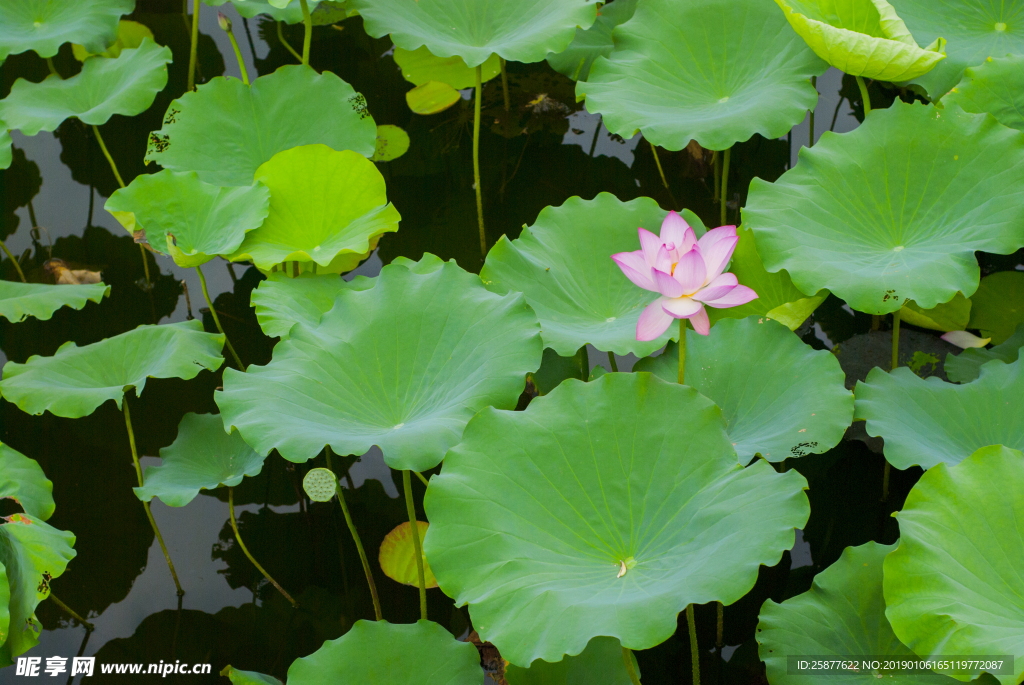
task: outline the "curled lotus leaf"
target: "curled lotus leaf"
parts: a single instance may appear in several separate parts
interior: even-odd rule
[[[581,653],[594,636],[616,637],[629,649],[650,649],[676,632],[678,614],[690,603],[735,602],[753,587],[760,565],[773,565],[794,541],[794,528],[804,526],[809,516],[805,479],[793,470],[780,474],[761,459],[745,469],[737,463],[720,410],[692,388],[663,381],[647,373],[609,373],[589,383],[569,379],[522,411],[483,410],[468,424],[462,442],[447,452],[441,474],[432,477],[424,500],[430,526],[423,544],[440,588],[460,605],[467,604],[480,639],[492,642],[509,662],[526,668],[537,659],[553,662]],[[720,544],[726,534],[733,544]]]
[[[256,169],[280,152],[300,146],[322,144],[336,150],[352,150],[368,158],[375,151],[376,125],[366,108],[365,98],[329,70],[321,74],[306,66],[288,64],[246,86],[239,79],[218,77],[173,101],[168,109],[161,129],[150,134],[146,160],[176,171],[197,171],[201,180],[218,185],[251,186]]]
[[[813,350],[782,324],[756,317],[722,320],[713,327],[708,337],[687,329],[685,382],[713,401],[722,411],[727,423],[727,432],[741,463],[746,464],[757,454],[772,462],[826,452],[840,442],[853,417],[854,397],[844,386],[845,375],[836,357],[827,350]],[[633,370],[650,371],[670,383],[678,379],[678,346],[671,342],[663,354],[638,361]]]
[[[213,6],[221,6],[228,2],[238,11],[239,15],[245,18],[253,18],[259,15],[266,15],[277,21],[293,24],[303,22],[303,13],[301,7],[297,2],[280,7],[266,0],[202,0],[205,4]],[[321,0],[307,0],[310,13],[315,11]]]
[[[982,279],[977,290],[972,297],[971,317],[967,327],[980,330],[982,337],[990,337],[996,346],[1007,340],[1024,320],[1024,273],[1017,271],[1001,271],[989,275]]]
[[[523,668],[510,664],[506,666],[505,677],[508,685],[579,685],[590,684],[613,685],[631,685],[632,681],[625,666],[621,644],[613,637],[595,637],[588,644],[585,650],[578,655],[565,657],[560,661],[554,663],[538,660],[532,663],[529,668]],[[637,674],[641,674],[635,658],[631,653],[634,668]]]
[[[642,197],[625,203],[608,193],[600,193],[591,201],[572,196],[561,206],[544,208],[533,225],[523,229],[518,239],[510,240],[504,236],[490,249],[480,276],[488,287],[496,292],[522,292],[541,321],[544,344],[562,356],[573,356],[580,347],[589,343],[602,351],[645,356],[664,346],[673,335],[679,336],[675,325],[654,341],[643,342],[636,339],[637,322],[641,313],[660,294],[640,289],[625,277],[610,257],[613,253],[634,250],[637,245],[637,228],[657,230],[667,213],[652,199]],[[684,211],[683,216],[699,235],[705,228],[692,212]]]
[[[1008,364],[1017,361],[1020,349],[1024,346],[1024,324],[1021,324],[1012,336],[1002,343],[991,348],[973,348],[967,349],[955,356],[951,354],[947,355],[944,364],[944,370],[950,381],[961,383],[968,383],[978,378],[983,365],[996,360]]]
[[[277,343],[270,364],[250,367],[245,374],[225,369],[224,390],[215,394],[226,427],[236,426],[245,440],[263,455],[275,448],[286,459],[299,463],[315,457],[327,444],[338,454],[363,454],[376,444],[391,468],[423,471],[439,464],[446,450],[459,441],[468,419],[486,406],[514,409],[524,387],[526,374],[539,368],[542,352],[539,323],[520,293],[500,296],[485,290],[478,277],[450,262],[424,275],[400,265],[384,266],[372,289],[339,291],[332,309],[322,316],[318,325],[294,324],[287,339]]]
[[[639,130],[653,144],[672,150],[683,150],[693,139],[706,149],[724,150],[759,133],[769,139],[783,136],[815,106],[818,95],[809,78],[822,74],[827,67],[789,26],[780,12],[770,3],[745,0],[691,0],[682,4],[672,0],[646,0],[638,3],[634,17],[614,30],[614,51],[594,62],[587,80],[576,83],[577,97],[586,96],[586,108],[593,113],[600,113],[608,130],[629,139]]]
[[[99,303],[102,298],[110,295],[110,286],[102,283],[70,285],[56,285],[7,281],[0,281],[0,315],[13,323],[24,321],[28,316],[43,320],[49,320],[56,311],[64,306],[82,310],[89,301]]]
[[[1024,455],[1019,451],[995,444],[981,449],[957,465],[940,464],[926,471],[910,492],[901,511],[895,513],[900,529],[899,547],[884,560],[883,585],[887,616],[897,637],[922,658],[937,659],[954,655],[1013,656],[1013,673],[995,676],[1002,685],[1015,685],[1024,677],[1024,576],[1024,502],[1017,485],[1024,481]],[[964,682],[977,678],[979,673],[949,673]]]
[[[146,467],[144,487],[135,487],[134,491],[140,500],[148,502],[157,496],[167,506],[178,507],[188,505],[203,489],[212,490],[222,486],[230,487],[237,486],[245,476],[257,476],[261,471],[265,460],[243,441],[236,431],[226,433],[219,415],[187,413],[179,424],[177,437],[171,445],[160,450],[161,465]]]
[[[38,415],[46,411],[65,418],[79,418],[90,414],[106,401],[113,400],[120,410],[124,393],[132,388],[141,395],[148,378],[171,378],[192,379],[204,369],[217,370],[223,362],[221,351],[225,339],[223,335],[204,333],[201,322],[195,320],[172,324],[140,326],[128,332],[81,347],[70,341],[64,344],[50,357],[32,356],[24,363],[8,362],[4,367],[0,390],[5,398],[27,413]]]
[[[588,0],[523,0],[495,3],[489,0],[350,0],[347,4],[362,16],[366,32],[377,39],[389,34],[397,47],[412,51],[422,46],[438,57],[461,57],[471,69],[483,64],[495,54],[506,60],[527,63],[543,61],[550,52],[561,52],[572,40],[577,26],[589,27],[596,18],[597,4]]]
[[[890,108],[874,112],[857,130],[843,135],[826,132],[814,147],[801,149],[799,163],[773,183],[753,179],[742,221],[754,231],[758,251],[769,271],[787,270],[797,288],[808,294],[826,287],[856,310],[874,315],[895,312],[911,299],[923,310],[951,300],[958,291],[969,297],[978,287],[980,272],[974,251],[1010,254],[1024,245],[1024,137],[986,116],[898,101]]]
[[[595,60],[602,56],[607,57],[614,47],[613,29],[633,17],[638,0],[615,0],[615,2],[602,5],[596,20],[589,28],[577,28],[574,39],[566,49],[556,54],[549,54],[546,61],[556,71],[573,80],[587,80],[591,68]]]
[[[885,0],[775,0],[793,28],[807,43],[816,54],[832,66],[851,75],[887,81],[906,81],[920,76],[932,70],[945,55],[939,51],[940,42],[926,49],[920,48],[892,6]]]
[[[958,106],[966,111],[976,113],[990,113],[1004,126],[1024,131],[1024,55],[1011,55],[1004,57],[988,57],[979,65],[965,69],[962,80],[940,100],[945,107]]]
[[[80,43],[97,53],[103,51],[115,39],[120,17],[133,11],[135,0],[91,0],[87,2],[54,2],[50,0],[5,0],[0,6],[0,64],[11,54],[17,54],[33,49],[40,57],[47,58],[55,56],[61,45],[67,42]]]
[[[52,494],[53,485],[46,477],[38,463],[9,446],[0,442],[0,499],[11,498],[21,507],[23,511],[44,521],[51,517],[55,509],[55,505]]]
[[[971,316],[972,301],[959,292],[948,302],[942,303],[930,309],[923,309],[911,301],[906,303],[901,309],[901,321],[920,327],[946,332],[955,331],[963,331],[967,326]]]
[[[338,484],[336,475],[330,469],[322,468],[313,468],[305,476],[302,483],[304,491],[311,500],[317,502],[328,502],[333,498],[337,491]]]
[[[414,50],[406,50],[396,46],[393,55],[394,61],[400,67],[403,78],[417,86],[433,81],[444,83],[458,90],[475,87],[475,70],[468,67],[463,59],[457,56],[445,57],[436,57],[424,45]],[[482,65],[482,81],[485,82],[501,74],[500,58],[493,53]]]
[[[148,39],[144,39],[138,48],[123,50],[117,58],[93,58],[85,61],[80,73],[65,80],[56,75],[50,75],[42,83],[33,83],[19,78],[11,88],[10,94],[0,102],[0,117],[10,129],[18,129],[25,135],[32,136],[41,131],[53,131],[66,119],[74,117],[89,125],[103,125],[114,115],[134,116],[148,109],[167,82],[167,64],[172,61],[170,48],[160,46]]]
[[[982,366],[977,380],[961,385],[947,383],[935,377],[921,379],[908,368],[902,366],[889,374],[876,367],[855,387],[855,419],[866,419],[866,431],[870,436],[883,438],[885,458],[896,468],[905,469],[915,465],[928,469],[941,463],[955,465],[982,447],[999,443],[1015,449],[1024,449],[1024,404],[1018,400],[1024,393],[1024,362],[1019,360],[1011,364],[991,363]]]
[[[384,574],[399,583],[412,586],[419,586],[418,570],[415,558],[415,545],[411,535],[411,526],[409,522],[403,522],[387,534],[381,544],[378,557],[379,563]],[[437,583],[424,554],[423,563],[426,589],[437,587]],[[418,535],[422,540],[429,526],[427,522],[417,521]]]
[[[761,608],[756,636],[760,657],[766,664],[768,679],[772,685],[797,685],[806,682],[806,675],[791,675],[788,670],[788,655],[819,655],[823,657],[842,657],[852,655],[874,655],[896,659],[916,660],[916,655],[897,638],[885,614],[886,606],[883,594],[883,560],[896,546],[869,542],[857,547],[846,547],[839,560],[815,576],[811,589],[780,604],[768,599]],[[901,685],[954,685],[957,681],[940,674],[907,674],[898,672],[864,670],[835,677],[853,685],[876,684],[880,678]],[[825,675],[821,681],[833,680]]]
[[[145,240],[155,251],[170,255],[178,265],[186,268],[198,266],[220,255],[228,255],[237,250],[247,232],[257,229],[269,214],[270,192],[261,182],[247,187],[217,186],[201,181],[196,172],[178,172],[164,170],[158,173],[138,176],[126,187],[115,190],[104,206],[129,232],[137,235],[141,232]]]
[[[97,53],[90,52],[84,45],[74,44],[72,47],[74,58],[81,62],[94,55],[107,58],[117,58],[124,49],[133,49],[139,47],[145,38],[155,42],[155,38],[150,28],[144,24],[129,20],[121,20],[118,25],[117,35],[115,40],[102,51]]]
[[[298,659],[288,668],[288,685],[334,685],[338,683],[386,683],[390,685],[483,685],[485,676],[477,649],[472,643],[459,641],[440,625],[422,619],[413,624],[392,624],[385,621],[358,620],[342,638],[325,642],[321,648],[309,656]]]
[[[355,268],[376,246],[382,234],[397,231],[400,217],[393,205],[388,203],[384,178],[373,163],[364,156],[351,150],[337,151],[321,144],[298,147],[281,152],[259,167],[254,177],[270,190],[269,214],[258,229],[246,234],[240,246],[229,258],[233,261],[251,261],[261,270],[268,271],[286,262],[298,262],[300,269],[311,269],[318,273],[342,273]]]

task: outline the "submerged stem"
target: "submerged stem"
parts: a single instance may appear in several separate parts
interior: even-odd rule
[[[335,494],[357,549],[369,587],[375,614],[376,620],[382,620],[382,613],[376,587],[364,548],[345,501],[340,483],[336,483],[336,490]],[[326,456],[329,469],[333,472],[330,462],[331,447],[326,447]]]
[[[276,22],[277,30],[277,36],[280,42],[297,60],[302,61],[302,56],[288,43],[283,34],[281,21]]]
[[[199,276],[203,293],[218,331],[224,336],[226,346],[232,355],[236,363],[241,371],[245,372],[246,368],[227,336],[220,322],[213,303],[209,294],[206,281],[200,266],[198,264],[195,269]]]
[[[608,356],[610,367],[611,372],[618,372],[617,363],[613,352],[609,351]]]
[[[200,0],[194,0],[193,4],[190,51],[187,81],[187,92],[192,91],[195,86],[195,73],[197,61],[197,52],[199,21]]]
[[[696,633],[693,604],[688,604],[685,611],[688,627],[692,667],[692,679],[693,685],[700,685],[700,675],[699,650]]]
[[[149,502],[144,501],[143,504],[145,512],[161,548],[177,589],[178,597],[185,595],[161,533],[152,515]],[[144,486],[143,472],[138,458],[134,434],[131,423],[127,392],[122,399],[122,406],[136,475],[140,487]]]
[[[233,487],[228,487],[228,498],[231,526],[240,548],[245,555],[262,575],[291,603],[293,607],[298,608],[298,604],[268,572],[260,565],[249,551],[241,538],[238,528],[233,503]]]
[[[812,106],[809,111],[809,147],[813,147],[815,140],[814,132],[815,130],[815,106]],[[812,76],[811,79],[811,83],[817,93],[816,86],[816,77]]]
[[[632,651],[628,648],[623,646],[621,649],[623,661],[632,684],[635,685],[641,685],[640,679],[633,664]]]
[[[679,319],[679,345],[678,384],[684,384],[685,370],[686,338],[687,319]]]
[[[300,6],[302,11],[304,27],[305,29],[303,43],[303,48],[301,60],[303,65],[308,66],[311,43],[312,27],[312,22],[307,0],[300,0]]]
[[[856,76],[855,78],[862,97],[865,118],[872,111],[868,90],[864,81],[861,76]]]
[[[0,248],[7,254],[15,268],[22,282],[26,283],[27,281],[18,261],[7,247],[5,243],[0,239]]]
[[[653,142],[648,141],[650,145],[652,152],[663,186],[667,189],[670,187],[666,179],[660,160],[656,147]]]
[[[482,66],[478,65],[475,70],[475,91],[474,114],[473,145],[473,158],[474,180],[481,250],[482,257],[486,259],[487,251],[487,243],[483,211],[479,161],[479,139],[481,114]]]
[[[724,150],[723,157],[721,187],[720,210],[720,215],[721,225],[725,225],[727,221],[728,187],[728,180],[731,152],[731,148]]]
[[[414,545],[414,550],[417,566],[421,616],[423,620],[427,620],[426,590],[422,546],[419,536],[418,522],[416,516],[411,485],[411,478],[409,469],[403,472],[403,487]]]
[[[51,590],[51,591],[48,597],[57,607],[86,627],[87,631],[91,631],[95,629],[94,625],[86,620],[56,597]]]
[[[510,109],[510,101],[506,65],[506,60],[502,58],[499,58],[500,62],[501,75],[504,101],[504,108],[507,113]]]

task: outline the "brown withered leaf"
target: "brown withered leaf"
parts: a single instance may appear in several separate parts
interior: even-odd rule
[[[70,285],[91,284],[100,283],[102,279],[100,271],[92,271],[84,269],[72,269],[68,263],[61,259],[53,258],[45,262],[43,266],[45,271],[53,278],[55,283],[59,285]]]

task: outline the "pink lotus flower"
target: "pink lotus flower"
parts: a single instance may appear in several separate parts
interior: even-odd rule
[[[671,210],[661,225],[660,237],[642,228],[638,228],[641,250],[613,254],[612,258],[628,278],[639,287],[661,294],[659,298],[645,308],[638,321],[636,336],[641,341],[654,340],[664,333],[675,319],[689,319],[695,331],[702,335],[709,335],[710,324],[705,305],[717,308],[728,308],[748,303],[759,296],[750,288],[739,284],[736,275],[723,272],[738,242],[735,226],[723,226],[709,230],[698,241],[693,230],[679,214]]]

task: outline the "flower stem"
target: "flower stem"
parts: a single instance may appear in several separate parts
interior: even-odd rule
[[[199,20],[200,0],[193,0],[193,7],[191,29],[191,38],[189,62],[187,80],[187,92],[194,90],[195,84],[195,73],[197,61],[197,50],[199,26]]]
[[[405,500],[411,528],[411,532],[414,544],[414,551],[417,564],[421,618],[427,620],[427,612],[426,593],[422,546],[419,536],[418,522],[416,516],[411,484],[411,471],[403,470],[403,485]]]
[[[231,525],[237,542],[245,555],[262,575],[291,603],[293,607],[298,608],[298,604],[268,572],[260,565],[249,551],[241,538],[238,528],[233,503],[233,487],[228,487],[228,499]]]
[[[302,57],[288,42],[283,35],[282,24],[279,20],[277,23],[277,34],[279,41],[297,60],[302,61]]]
[[[507,113],[510,109],[510,101],[506,65],[506,60],[502,58],[499,58],[500,62],[501,75],[503,92],[504,108]]]
[[[48,597],[58,608],[86,627],[87,631],[91,631],[95,629],[94,625],[86,620],[56,597],[51,590],[51,591]]]
[[[475,91],[474,114],[473,145],[473,159],[474,179],[481,251],[482,257],[486,259],[487,251],[487,243],[483,211],[479,161],[479,141],[481,114],[482,84],[482,65],[478,65],[475,70]]]
[[[149,502],[143,502],[144,510],[162,550],[177,589],[178,597],[185,595],[161,533],[152,515]],[[126,392],[122,399],[122,406],[135,470],[137,475],[137,479],[140,487],[144,486],[143,472],[138,458],[135,439],[131,423],[128,397]]]
[[[239,67],[242,80],[245,85],[249,85],[250,83],[247,73],[247,70],[245,65],[237,42],[233,35],[233,33],[230,29],[227,34],[232,46]]]
[[[632,685],[641,685],[640,679],[633,664],[632,651],[628,648],[623,646],[621,649],[622,653],[622,658],[631,681]]]
[[[727,224],[728,183],[731,148],[724,150],[723,156],[720,205],[720,217],[721,225]]]
[[[618,372],[617,364],[614,353],[609,351],[608,356],[610,367],[611,372]]]
[[[696,633],[693,604],[688,604],[685,611],[688,627],[692,667],[692,679],[693,685],[700,685],[700,675],[699,650]]]
[[[686,338],[687,319],[679,319],[679,344],[678,348],[679,352],[678,377],[678,384],[684,384],[685,370]]]
[[[648,141],[651,148],[652,152],[663,186],[667,189],[670,187],[666,179],[660,160],[657,150],[656,146],[652,142]]]
[[[901,310],[896,310],[893,314],[892,343],[891,370],[894,370],[898,365],[898,355],[899,337],[901,317]]]
[[[856,76],[855,78],[862,97],[865,118],[872,111],[869,94],[865,82],[860,76]]]
[[[195,268],[199,276],[204,297],[209,306],[212,317],[218,330],[224,337],[226,346],[232,355],[239,369],[245,373],[246,367],[235,350],[227,336],[220,322],[214,305],[209,294],[206,281],[200,266],[198,264]]]
[[[300,0],[300,5],[303,16],[303,21],[305,29],[303,43],[303,48],[301,60],[303,65],[308,66],[311,43],[312,29],[312,22],[307,0]]]
[[[22,282],[26,283],[27,281],[18,261],[7,247],[5,243],[0,239],[0,247],[9,257]]]
[[[813,147],[815,140],[814,131],[815,133],[815,106],[812,106],[809,112],[809,147]],[[812,76],[811,81],[812,87],[816,88],[816,77]]]
[[[340,483],[336,483],[336,498],[339,504],[357,549],[369,587],[373,604],[376,620],[382,620],[382,613],[376,587],[367,557],[359,535],[345,501]],[[331,449],[327,446],[326,453],[328,468],[333,471],[330,462]]]

